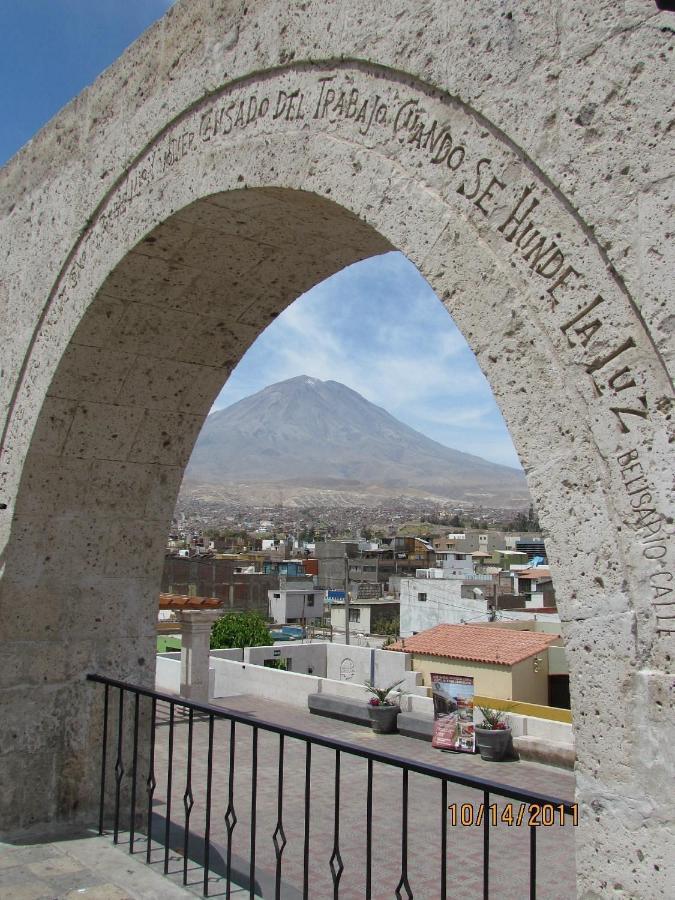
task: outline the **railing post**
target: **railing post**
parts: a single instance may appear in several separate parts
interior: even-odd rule
[[[205,818],[205,836],[203,890],[204,896],[208,896],[209,890],[210,839],[211,809],[212,796],[213,762],[214,724],[214,717],[212,713],[209,717],[208,750],[207,753],[207,780],[206,795]]]
[[[447,894],[447,801],[448,794],[447,789],[447,781],[443,778],[441,789],[441,869],[440,892],[440,900],[446,900]]]
[[[252,761],[251,784],[251,817],[250,840],[249,893],[251,900],[254,900],[255,894],[254,888],[255,880],[255,868],[257,811],[257,774],[258,752],[258,730],[255,725],[252,730]]]
[[[167,778],[166,797],[166,813],[164,843],[164,874],[168,874],[170,847],[171,808],[172,802],[172,780],[173,758],[174,729],[175,713],[175,706],[174,702],[170,702],[169,725],[168,748]]]
[[[536,867],[536,826],[531,824],[529,826],[530,836],[530,879],[529,892],[530,900],[536,900],[536,882],[537,878]]]
[[[187,885],[187,877],[189,853],[189,827],[191,812],[194,805],[194,799],[192,791],[192,760],[193,738],[193,727],[194,711],[191,707],[189,711],[188,728],[188,743],[187,758],[186,785],[183,800],[185,815],[184,835],[183,858],[183,884]]]
[[[281,881],[282,859],[283,852],[287,842],[285,833],[283,827],[283,794],[284,772],[284,735],[279,735],[278,782],[277,805],[277,822],[273,837],[276,859],[275,886],[275,896],[276,900],[280,900],[281,892]]]
[[[99,835],[103,834],[105,796],[107,748],[108,732],[109,693],[109,685],[105,683],[104,696],[103,727],[102,740],[101,765],[101,780],[100,791],[99,814]]]
[[[136,691],[134,695],[134,719],[133,738],[131,798],[130,805],[130,830],[129,853],[133,855],[136,821],[136,789],[137,775],[138,753],[139,713],[139,695]]]
[[[226,875],[227,879],[226,888],[226,898],[229,900],[231,893],[231,874],[232,842],[233,832],[237,823],[237,819],[234,807],[234,781],[235,747],[236,736],[235,731],[235,722],[232,718],[230,725],[229,767],[228,772],[228,804],[224,819],[227,833],[227,846]]]
[[[372,808],[373,796],[373,762],[370,758],[367,763],[367,783],[366,806],[366,900],[371,900],[372,894],[372,818],[373,812]]]
[[[489,800],[490,796],[489,791],[484,791],[482,808],[483,812],[483,892],[484,900],[488,900],[489,896],[489,891],[490,835],[489,831],[490,827]]]
[[[150,751],[148,777],[146,783],[146,789],[148,798],[147,813],[147,835],[146,862],[150,864],[151,858],[152,832],[152,805],[156,783],[154,763],[155,759],[156,721],[157,700],[155,696],[152,699],[151,714],[150,737]]]
[[[118,725],[117,756],[115,766],[115,779],[116,783],[115,804],[114,827],[114,843],[118,844],[121,788],[122,780],[124,773],[123,757],[124,713],[124,688],[119,688]]]
[[[311,772],[311,752],[312,746],[310,741],[305,741],[305,776],[304,799],[304,845],[303,868],[303,900],[309,900],[309,850],[310,832]]]
[[[334,836],[333,851],[329,861],[329,865],[334,887],[334,900],[338,900],[339,894],[339,883],[344,869],[344,865],[341,856],[339,843],[340,829],[340,751],[338,748],[335,752],[334,798]]]

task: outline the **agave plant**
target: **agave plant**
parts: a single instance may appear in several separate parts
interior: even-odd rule
[[[404,678],[384,688],[379,688],[375,687],[374,683],[368,680],[364,681],[365,690],[373,695],[368,702],[371,706],[394,706],[398,705],[398,698],[394,699],[389,699],[389,694],[404,683]]]
[[[483,720],[478,727],[491,730],[504,730],[510,727],[503,711],[488,707],[484,707],[479,705],[478,708],[483,716]]]

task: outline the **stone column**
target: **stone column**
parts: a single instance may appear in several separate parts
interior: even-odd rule
[[[176,615],[182,627],[181,674],[180,694],[185,698],[208,704],[209,696],[209,658],[211,625],[222,615],[219,610],[182,610]]]

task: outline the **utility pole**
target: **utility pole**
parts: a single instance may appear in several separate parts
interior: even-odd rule
[[[344,579],[345,589],[345,642],[348,646],[350,643],[350,624],[349,617],[350,613],[349,592],[349,558],[345,547],[345,554],[344,558],[345,562],[345,575]]]

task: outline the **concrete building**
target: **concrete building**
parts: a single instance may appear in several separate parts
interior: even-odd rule
[[[444,550],[440,551],[436,551],[436,567],[442,569],[443,573],[443,577],[460,577],[464,578],[469,577],[474,574],[475,568],[475,561],[472,554],[457,550]]]
[[[269,616],[276,624],[311,624],[323,619],[324,613],[324,602],[325,592],[314,587],[312,579],[299,579],[287,578],[277,590],[268,590]]]
[[[556,608],[555,592],[550,571],[546,566],[513,571],[514,592],[525,596],[525,607],[541,607]]]
[[[507,532],[489,529],[484,530],[474,529],[461,530],[463,531],[448,532],[445,536],[434,539],[433,544],[435,551],[441,551],[456,550],[460,552],[471,553],[482,551],[490,554],[494,551],[507,549],[516,550],[517,541],[540,541],[542,536],[538,533],[522,532]]]
[[[462,579],[430,578],[402,578],[400,584],[400,636],[407,637],[426,630],[441,623],[449,623],[458,624],[464,619],[484,616],[487,622],[487,600],[479,597],[469,600],[461,600]]]
[[[232,612],[255,611],[267,616],[268,604],[268,591],[279,587],[279,576],[255,571],[255,563],[247,556],[223,558],[214,557],[185,559],[170,556],[165,557],[161,583],[162,593],[195,596],[215,597],[223,601],[223,610]]]
[[[302,560],[265,560],[262,564],[262,571],[264,574],[277,576],[278,578],[287,577],[294,578],[303,577],[307,574],[312,574],[306,571],[306,561]]]
[[[381,635],[385,633],[386,623],[391,623],[399,614],[399,603],[386,598],[359,599],[353,598],[350,602],[349,618],[350,622],[350,634],[357,633]],[[345,631],[345,607],[344,600],[336,600],[330,603],[330,619],[332,628]]]
[[[348,577],[351,593],[358,594],[360,584],[379,584],[383,587],[377,592],[379,596],[388,587],[390,578],[396,568],[392,549],[386,546],[380,546],[373,542],[339,541],[322,541],[315,544],[315,554],[318,565],[318,583],[323,587],[335,589],[344,588],[345,578]]]
[[[402,577],[399,584],[400,616],[400,635],[405,637],[430,628],[441,623],[457,623],[483,617],[487,622],[492,596],[492,576],[475,574],[472,554],[448,549],[436,551],[436,560],[442,564],[431,568],[418,568],[415,572],[415,577]],[[469,581],[475,588],[465,593],[462,586]]]

